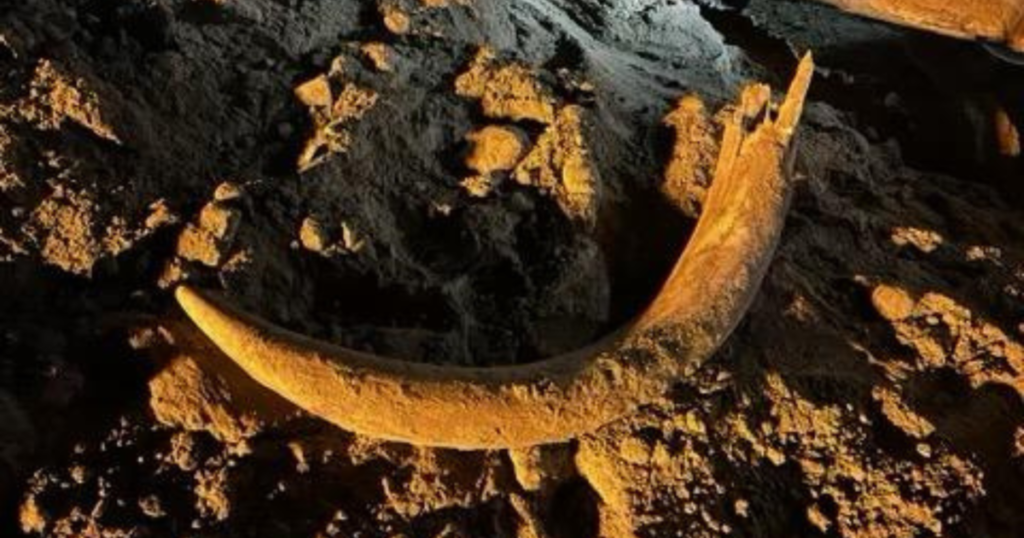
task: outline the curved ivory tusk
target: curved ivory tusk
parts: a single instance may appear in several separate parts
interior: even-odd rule
[[[1016,0],[818,0],[846,11],[859,15],[962,39],[978,40],[1001,44],[1018,52],[1024,52],[1024,3]]]
[[[813,71],[810,54],[803,61],[775,121],[765,121],[744,139],[744,123],[765,109],[768,89],[748,93],[728,128],[719,166],[695,231],[659,294],[642,314],[624,328],[583,350],[527,365],[489,368],[445,367],[390,360],[312,340],[245,313],[223,301],[183,285],[175,292],[180,305],[205,334],[256,380],[307,411],[345,429],[370,436],[409,443],[465,449],[513,448],[567,440],[598,428],[659,397],[689,368],[711,356],[744,316],[770,263],[785,220],[791,183],[785,171],[788,145],[798,120]]]

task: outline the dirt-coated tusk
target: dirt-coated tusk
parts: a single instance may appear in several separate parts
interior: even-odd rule
[[[745,123],[765,110],[767,88],[748,92],[727,129],[721,160],[696,229],[667,280],[650,306],[631,323],[588,348],[528,365],[487,368],[443,367],[392,360],[315,341],[243,312],[223,300],[183,285],[175,295],[186,313],[217,346],[260,383],[309,412],[350,431],[374,437],[416,444],[464,449],[514,448],[567,440],[596,429],[660,397],[690,368],[711,356],[741,320],[758,289],[772,257],[784,223],[791,185],[786,168],[789,142],[796,127],[813,72],[813,60],[807,54],[774,121],[766,120],[745,136]]]
[[[818,0],[848,12],[901,25],[959,38],[998,43],[1018,52],[1024,52],[1024,3],[1018,0]]]

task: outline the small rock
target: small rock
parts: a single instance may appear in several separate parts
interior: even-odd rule
[[[879,285],[873,291],[871,295],[871,301],[877,312],[885,319],[891,321],[900,321],[909,317],[913,312],[916,303],[912,297],[905,291],[899,288],[886,285]]]
[[[214,237],[219,240],[228,240],[233,238],[241,219],[241,214],[239,210],[227,206],[218,202],[206,204],[200,213],[199,218],[199,224],[200,228]]]
[[[365,44],[361,47],[361,51],[366,58],[370,61],[376,70],[383,72],[389,72],[393,69],[391,59],[392,55],[392,51],[386,44],[378,42],[371,42]]]
[[[555,100],[548,89],[539,82],[536,72],[523,65],[497,62],[495,51],[485,47],[479,50],[469,69],[457,77],[455,83],[457,96],[479,100],[483,115],[489,118],[517,121],[528,120],[549,124],[555,120]]]
[[[831,521],[821,510],[817,505],[808,506],[806,513],[808,521],[811,524],[822,532],[828,532],[829,528],[832,526]]]
[[[244,197],[244,189],[240,186],[231,182],[223,182],[217,186],[214,192],[214,199],[218,202],[228,202],[240,199]]]
[[[301,474],[309,473],[310,467],[306,458],[304,449],[300,443],[296,441],[288,443],[288,447],[296,461],[296,471]]]
[[[201,369],[196,361],[187,355],[177,357],[164,369],[150,381],[150,407],[157,421],[169,427],[193,431],[206,431],[215,437],[229,443],[237,443],[255,433],[259,426],[247,417],[243,407],[232,401],[228,386],[223,379],[210,375]]]
[[[154,519],[164,517],[167,513],[163,510],[160,498],[154,495],[149,495],[149,496],[139,499],[138,503],[141,511],[146,516]]]
[[[313,252],[322,253],[327,249],[329,240],[328,235],[319,221],[312,217],[308,217],[303,220],[300,228],[299,235],[300,241],[303,247]]]
[[[188,224],[179,237],[177,247],[177,255],[186,260],[198,262],[210,267],[217,267],[223,262],[234,240],[241,218],[241,212],[234,208],[229,207],[219,202],[215,202],[205,205],[200,213],[197,224]]]
[[[45,531],[48,521],[46,516],[38,505],[34,496],[29,496],[21,505],[19,509],[19,520],[22,531],[27,534],[41,534]]]
[[[158,277],[157,284],[160,289],[168,289],[189,278],[190,273],[181,259],[176,257],[166,264]]]
[[[189,224],[179,237],[176,251],[178,255],[185,260],[198,262],[210,267],[218,267],[223,260],[224,254],[218,247],[216,239],[195,225]]]
[[[165,226],[175,224],[179,221],[179,217],[171,210],[164,199],[160,199],[153,203],[149,206],[150,212],[146,219],[145,224],[146,228],[150,230],[155,230]]]
[[[346,223],[342,222],[342,232],[341,245],[343,249],[349,252],[354,253],[358,252],[365,246],[365,242],[355,230]]]
[[[467,134],[467,140],[472,144],[472,148],[465,161],[466,166],[480,174],[485,175],[512,170],[524,155],[528,141],[527,136],[520,130],[512,127],[491,125]]]
[[[84,485],[88,476],[88,471],[84,466],[80,465],[73,465],[69,470],[69,475],[73,482],[78,485]]]
[[[294,89],[294,93],[297,99],[308,107],[330,107],[333,102],[333,99],[329,82],[326,76],[322,74],[301,84]]]
[[[405,34],[409,31],[411,23],[409,15],[395,5],[389,4],[381,7],[381,13],[384,25],[390,32],[397,35],[401,35]]]
[[[749,502],[743,499],[739,499],[734,502],[734,511],[736,515],[742,518],[746,518],[749,517]]]
[[[460,182],[460,186],[472,197],[481,198],[487,197],[493,190],[494,186],[490,176],[482,175],[474,175],[466,178]]]
[[[1022,145],[1020,132],[1010,116],[1005,109],[1001,108],[995,114],[994,121],[997,135],[998,149],[1001,155],[1006,157],[1015,158],[1020,156],[1022,152]]]

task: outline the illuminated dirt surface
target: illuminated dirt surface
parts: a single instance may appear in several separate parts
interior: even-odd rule
[[[1024,223],[1019,130],[1024,101],[1021,69],[976,45],[865,21],[813,3],[753,0],[737,12],[737,2],[600,1],[166,0],[0,2],[0,378],[0,535],[77,536],[657,537],[666,536],[1019,536],[1024,528]],[[745,83],[762,80],[783,94],[801,53],[813,48],[818,66],[794,148],[794,199],[780,247],[746,319],[715,355],[654,401],[589,435],[539,448],[463,452],[390,443],[351,434],[304,413],[254,382],[202,336],[173,299],[178,283],[220,290],[244,310],[318,340],[413,362],[474,367],[522,365],[582,348],[639,314],[663,283],[705,202],[728,115]]]

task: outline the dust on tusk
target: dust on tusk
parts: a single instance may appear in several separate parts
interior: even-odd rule
[[[727,127],[717,171],[696,229],[659,293],[646,310],[624,327],[587,348],[528,365],[487,368],[442,367],[388,359],[323,343],[288,331],[242,311],[216,296],[182,285],[176,291],[177,300],[190,318],[223,352],[260,383],[310,413],[347,430],[372,437],[415,444],[462,449],[515,448],[562,441],[590,432],[660,397],[689,369],[710,357],[743,318],[770,263],[785,220],[791,188],[787,158],[813,72],[813,61],[809,53],[801,62],[788,93],[775,118],[759,122],[751,133],[744,125],[765,111],[768,88],[756,85],[760,91],[748,91]]]

